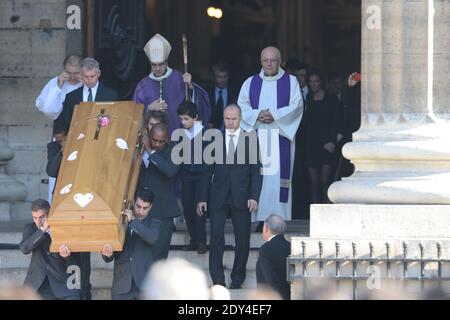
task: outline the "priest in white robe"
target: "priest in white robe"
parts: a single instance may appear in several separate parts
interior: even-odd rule
[[[57,119],[62,110],[64,101],[67,94],[77,89],[83,85],[82,81],[80,79],[80,70],[81,58],[76,55],[70,55],[63,62],[64,71],[58,76],[51,79],[42,90],[36,101],[36,107],[48,118],[53,120]]]
[[[287,220],[292,220],[292,176],[295,152],[295,138],[303,113],[303,103],[299,83],[295,77],[287,74],[281,67],[281,53],[276,47],[267,47],[262,51],[261,56],[262,71],[246,80],[241,88],[238,103],[242,110],[242,118],[241,127],[245,130],[257,130],[259,139],[261,159],[263,164],[263,183],[258,211],[252,217],[252,221],[263,221],[272,214],[276,214]]]
[[[63,103],[67,94],[77,89],[83,85],[83,83],[80,78],[80,70],[81,58],[76,55],[69,55],[64,59],[63,64],[64,70],[60,75],[53,78],[47,83],[40,93],[36,100],[36,108],[40,111],[48,118],[52,120],[56,120],[60,114],[63,108]],[[52,196],[56,181],[55,177],[49,177],[48,196],[48,201],[51,205],[52,200]]]

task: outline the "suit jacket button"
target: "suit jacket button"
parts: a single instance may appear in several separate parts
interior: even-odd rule
[[[130,257],[130,261],[134,260],[132,259],[134,258]]]

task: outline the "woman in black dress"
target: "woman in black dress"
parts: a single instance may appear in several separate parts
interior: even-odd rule
[[[305,159],[312,190],[312,199],[313,203],[328,203],[327,191],[329,186],[335,156],[338,130],[338,115],[340,107],[340,103],[336,95],[325,92],[322,83],[322,77],[319,71],[313,70],[309,73],[309,84],[310,92],[307,99],[307,110],[305,114],[305,138],[306,142]]]

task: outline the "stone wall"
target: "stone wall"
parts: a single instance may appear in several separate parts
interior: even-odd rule
[[[27,218],[29,214],[29,202],[39,197],[46,198],[48,185],[42,182],[48,177],[45,172],[46,160],[46,145],[51,137],[52,121],[46,118],[35,106],[35,100],[48,80],[62,71],[62,61],[68,53],[82,53],[82,30],[68,30],[66,26],[67,16],[66,12],[68,5],[76,4],[81,6],[82,1],[47,0],[13,0],[0,2],[0,139],[5,140],[15,153],[14,159],[9,162],[6,168],[6,172],[9,176],[18,180],[26,185],[28,192],[25,202],[16,203],[12,206],[11,219],[20,219]]]

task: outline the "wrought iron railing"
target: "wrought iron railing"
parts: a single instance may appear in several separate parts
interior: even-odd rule
[[[374,257],[374,246],[372,242],[368,243],[369,249],[369,253],[368,257],[358,257],[358,248],[356,243],[352,242],[352,256],[341,256],[341,242],[335,242],[335,255],[324,257],[324,243],[319,240],[316,255],[306,255],[306,241],[301,241],[301,254],[296,256],[289,256],[287,260],[287,280],[291,282],[300,281],[303,283],[303,299],[308,298],[307,285],[308,281],[325,280],[336,282],[336,286],[338,289],[341,281],[352,281],[352,296],[354,300],[358,299],[358,282],[373,279],[374,275],[371,273],[363,273],[358,270],[358,266],[362,264],[366,264],[370,267],[377,266],[380,270],[385,269],[377,276],[380,276],[380,281],[386,280],[391,281],[402,281],[404,285],[408,281],[419,281],[422,292],[427,281],[435,281],[439,286],[445,281],[450,281],[450,276],[443,276],[444,264],[450,266],[450,259],[442,259],[442,242],[436,242],[435,251],[432,258],[425,258],[425,244],[420,241],[419,246],[420,257],[408,257],[408,251],[410,248],[407,241],[402,242],[402,254],[393,257],[391,253],[391,243],[385,242],[385,254],[378,257]],[[418,276],[413,276],[408,274],[410,264],[420,264],[420,272],[415,272]],[[427,276],[425,271],[428,264],[431,263],[438,264],[432,276]],[[324,273],[325,265],[335,264],[335,271],[333,275]],[[309,265],[318,265],[319,271],[319,275],[314,275],[308,273]],[[393,265],[402,267],[402,276],[400,277],[392,274]],[[345,272],[349,275],[342,275],[342,264],[351,264],[351,272]]]

